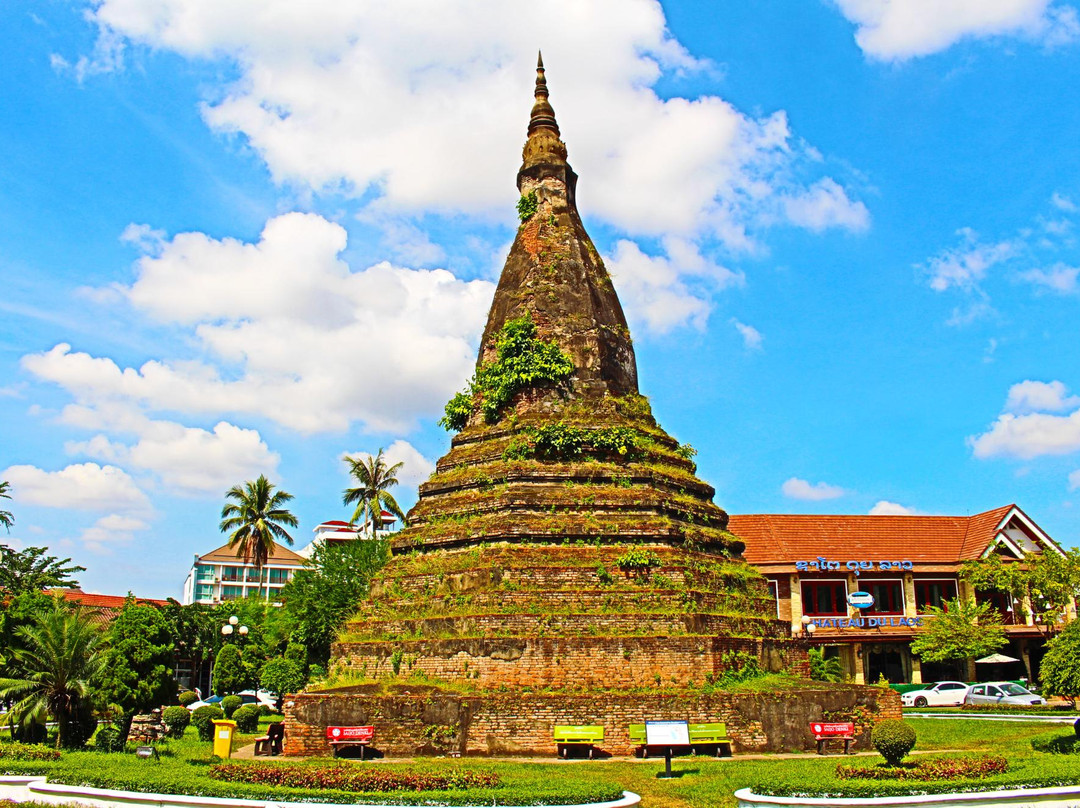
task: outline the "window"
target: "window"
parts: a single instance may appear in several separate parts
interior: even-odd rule
[[[239,599],[243,597],[243,588],[239,586],[223,586],[221,596],[223,600]]]
[[[944,683],[935,688],[940,692],[953,690],[966,689],[967,686],[959,683]]]
[[[844,581],[803,581],[802,586],[803,613],[810,616],[847,616],[848,612],[846,602],[846,585]]]
[[[1003,695],[1002,691],[998,688],[994,686],[988,685],[986,688],[986,695],[996,698],[1001,698]]]
[[[214,576],[214,567],[207,565],[197,565],[197,581],[212,581]]]
[[[917,613],[922,614],[927,613],[930,607],[941,608],[945,600],[954,600],[957,596],[957,588],[956,581],[951,579],[940,579],[936,580],[916,580],[914,583]]]
[[[234,567],[223,567],[221,575],[221,581],[238,582],[242,580],[242,570]]]
[[[281,569],[269,569],[269,582],[275,584],[279,584],[287,582],[289,578],[289,570]]]
[[[863,614],[870,615],[892,615],[904,613],[903,589],[901,580],[886,580],[884,581],[864,581],[861,585],[864,590],[873,596],[875,602],[871,607],[862,610]]]
[[[199,584],[196,588],[196,600],[203,600],[212,599],[213,593],[213,589],[212,585]]]
[[[971,693],[973,695],[977,695],[982,696],[986,695],[986,685],[977,685],[972,688]]]

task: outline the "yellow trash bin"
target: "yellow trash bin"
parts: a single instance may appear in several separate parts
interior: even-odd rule
[[[219,757],[226,758],[231,757],[233,735],[236,726],[236,722],[231,720],[213,720],[214,729],[213,754]]]

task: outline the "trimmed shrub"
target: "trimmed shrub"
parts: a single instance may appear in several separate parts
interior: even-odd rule
[[[886,762],[892,765],[898,765],[909,752],[914,748],[916,741],[916,732],[910,724],[901,720],[884,720],[873,727],[871,739],[873,747],[885,758]]]
[[[1080,754],[1080,734],[1074,730],[1074,732],[1061,734],[1056,732],[1038,736],[1031,739],[1031,748],[1037,752],[1056,754]]]
[[[121,728],[113,725],[108,725],[100,729],[94,737],[94,747],[100,751],[107,752],[120,752],[124,751],[126,741],[125,734]]]
[[[340,764],[323,766],[264,764],[219,764],[211,767],[209,773],[212,778],[228,781],[311,789],[330,789],[354,792],[425,791],[479,788],[493,788],[500,784],[499,776],[492,772],[452,769],[438,773],[364,768]]]
[[[194,691],[189,690],[180,693],[178,697],[178,702],[180,706],[187,707],[200,699]]]
[[[900,766],[884,765],[869,767],[859,767],[839,764],[835,772],[840,779],[892,779],[930,781],[934,780],[981,779],[1004,773],[1008,770],[1008,762],[1004,757],[997,755],[980,755],[971,757],[952,758],[948,757],[926,759]]]
[[[56,760],[61,757],[60,751],[40,744],[8,744],[0,743],[0,759],[24,761],[47,761]]]
[[[191,713],[185,706],[172,706],[165,709],[162,713],[162,721],[167,726],[169,736],[175,738],[179,738],[183,736],[185,730],[191,721]]]
[[[242,733],[252,734],[258,732],[258,724],[259,714],[257,709],[249,705],[240,706],[230,717],[237,723],[237,730]]]
[[[223,711],[218,707],[211,705],[205,705],[196,709],[191,716],[191,722],[196,726],[200,740],[209,741],[213,739],[214,726],[211,721],[225,717]]]
[[[234,695],[229,695],[224,697],[220,703],[220,706],[223,711],[226,718],[232,718],[233,714],[243,703],[242,699],[238,696]]]
[[[260,703],[259,705],[250,705],[257,708],[257,712],[259,717],[266,717],[275,713],[268,705]]]

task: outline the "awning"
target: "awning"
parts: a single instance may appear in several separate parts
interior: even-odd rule
[[[997,664],[1014,662],[1018,662],[1021,660],[1002,654],[996,653],[986,657],[976,660],[976,664]]]

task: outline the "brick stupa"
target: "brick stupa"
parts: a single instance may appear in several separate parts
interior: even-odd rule
[[[739,748],[781,748],[792,745],[761,730],[763,706],[752,699],[719,700],[702,692],[728,668],[753,658],[762,669],[806,673],[805,647],[791,640],[789,626],[776,620],[775,603],[761,576],[741,559],[742,543],[726,530],[727,514],[712,502],[714,489],[696,477],[692,454],[658,426],[638,388],[635,354],[623,312],[609,276],[576,211],[576,183],[550,102],[541,61],[519,177],[521,223],[498,284],[481,344],[474,384],[447,409],[459,430],[393,542],[393,557],[334,646],[330,673],[353,684],[297,696],[289,713],[288,750],[296,754],[327,753],[322,728],[330,724],[374,724],[385,754],[454,753],[466,754],[551,753],[554,724],[603,724],[606,751],[629,752],[628,723],[664,717],[703,721],[727,720]],[[499,406],[492,406],[492,378],[516,380]]]

